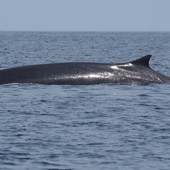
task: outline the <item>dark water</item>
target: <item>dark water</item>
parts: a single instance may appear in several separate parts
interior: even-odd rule
[[[5,170],[29,170],[33,169],[40,170],[88,170],[144,170],[169,170],[170,166],[170,85],[128,86],[95,85],[91,86],[64,86],[26,85],[11,84],[13,85],[0,85],[0,169]],[[146,54],[152,54],[151,67],[164,74],[170,75],[170,33],[91,33],[33,32],[0,32],[0,68],[5,68],[24,65],[42,63],[81,61],[112,62],[123,62],[138,58]]]

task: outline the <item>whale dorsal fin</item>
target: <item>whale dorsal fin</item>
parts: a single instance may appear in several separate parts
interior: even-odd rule
[[[147,66],[149,66],[149,62],[152,55],[147,55],[141,58],[130,62],[131,63],[135,65],[141,65],[149,67]]]

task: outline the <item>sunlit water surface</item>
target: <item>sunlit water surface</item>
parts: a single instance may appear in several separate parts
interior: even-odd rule
[[[170,85],[156,84],[145,86],[124,86],[102,85],[78,86],[35,85],[25,84],[10,84],[0,86],[0,169],[5,170],[21,170],[26,169],[47,170],[51,169],[60,170],[123,170],[169,170],[170,164]],[[147,54],[152,54],[151,67],[164,74],[170,75],[170,33],[86,33],[38,32],[0,32],[0,65],[1,69],[17,66],[42,63],[67,62],[76,61],[99,62],[124,62],[139,58]]]

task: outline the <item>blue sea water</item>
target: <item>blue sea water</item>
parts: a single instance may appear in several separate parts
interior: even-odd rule
[[[71,86],[16,84],[11,84],[7,85],[0,85],[0,169],[5,170],[29,170],[33,169],[40,170],[125,170],[170,170],[170,85],[159,84],[154,84],[146,86],[119,86],[105,85]],[[161,33],[155,32],[142,33],[134,32],[38,32],[0,32],[0,69],[31,64],[62,62],[82,61],[91,62],[123,62],[133,60],[148,54],[152,54],[151,63],[151,67],[164,74],[170,75],[170,32]]]

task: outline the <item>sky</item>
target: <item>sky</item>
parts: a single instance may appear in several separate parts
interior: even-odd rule
[[[0,0],[0,30],[3,31],[170,31],[170,0]]]

